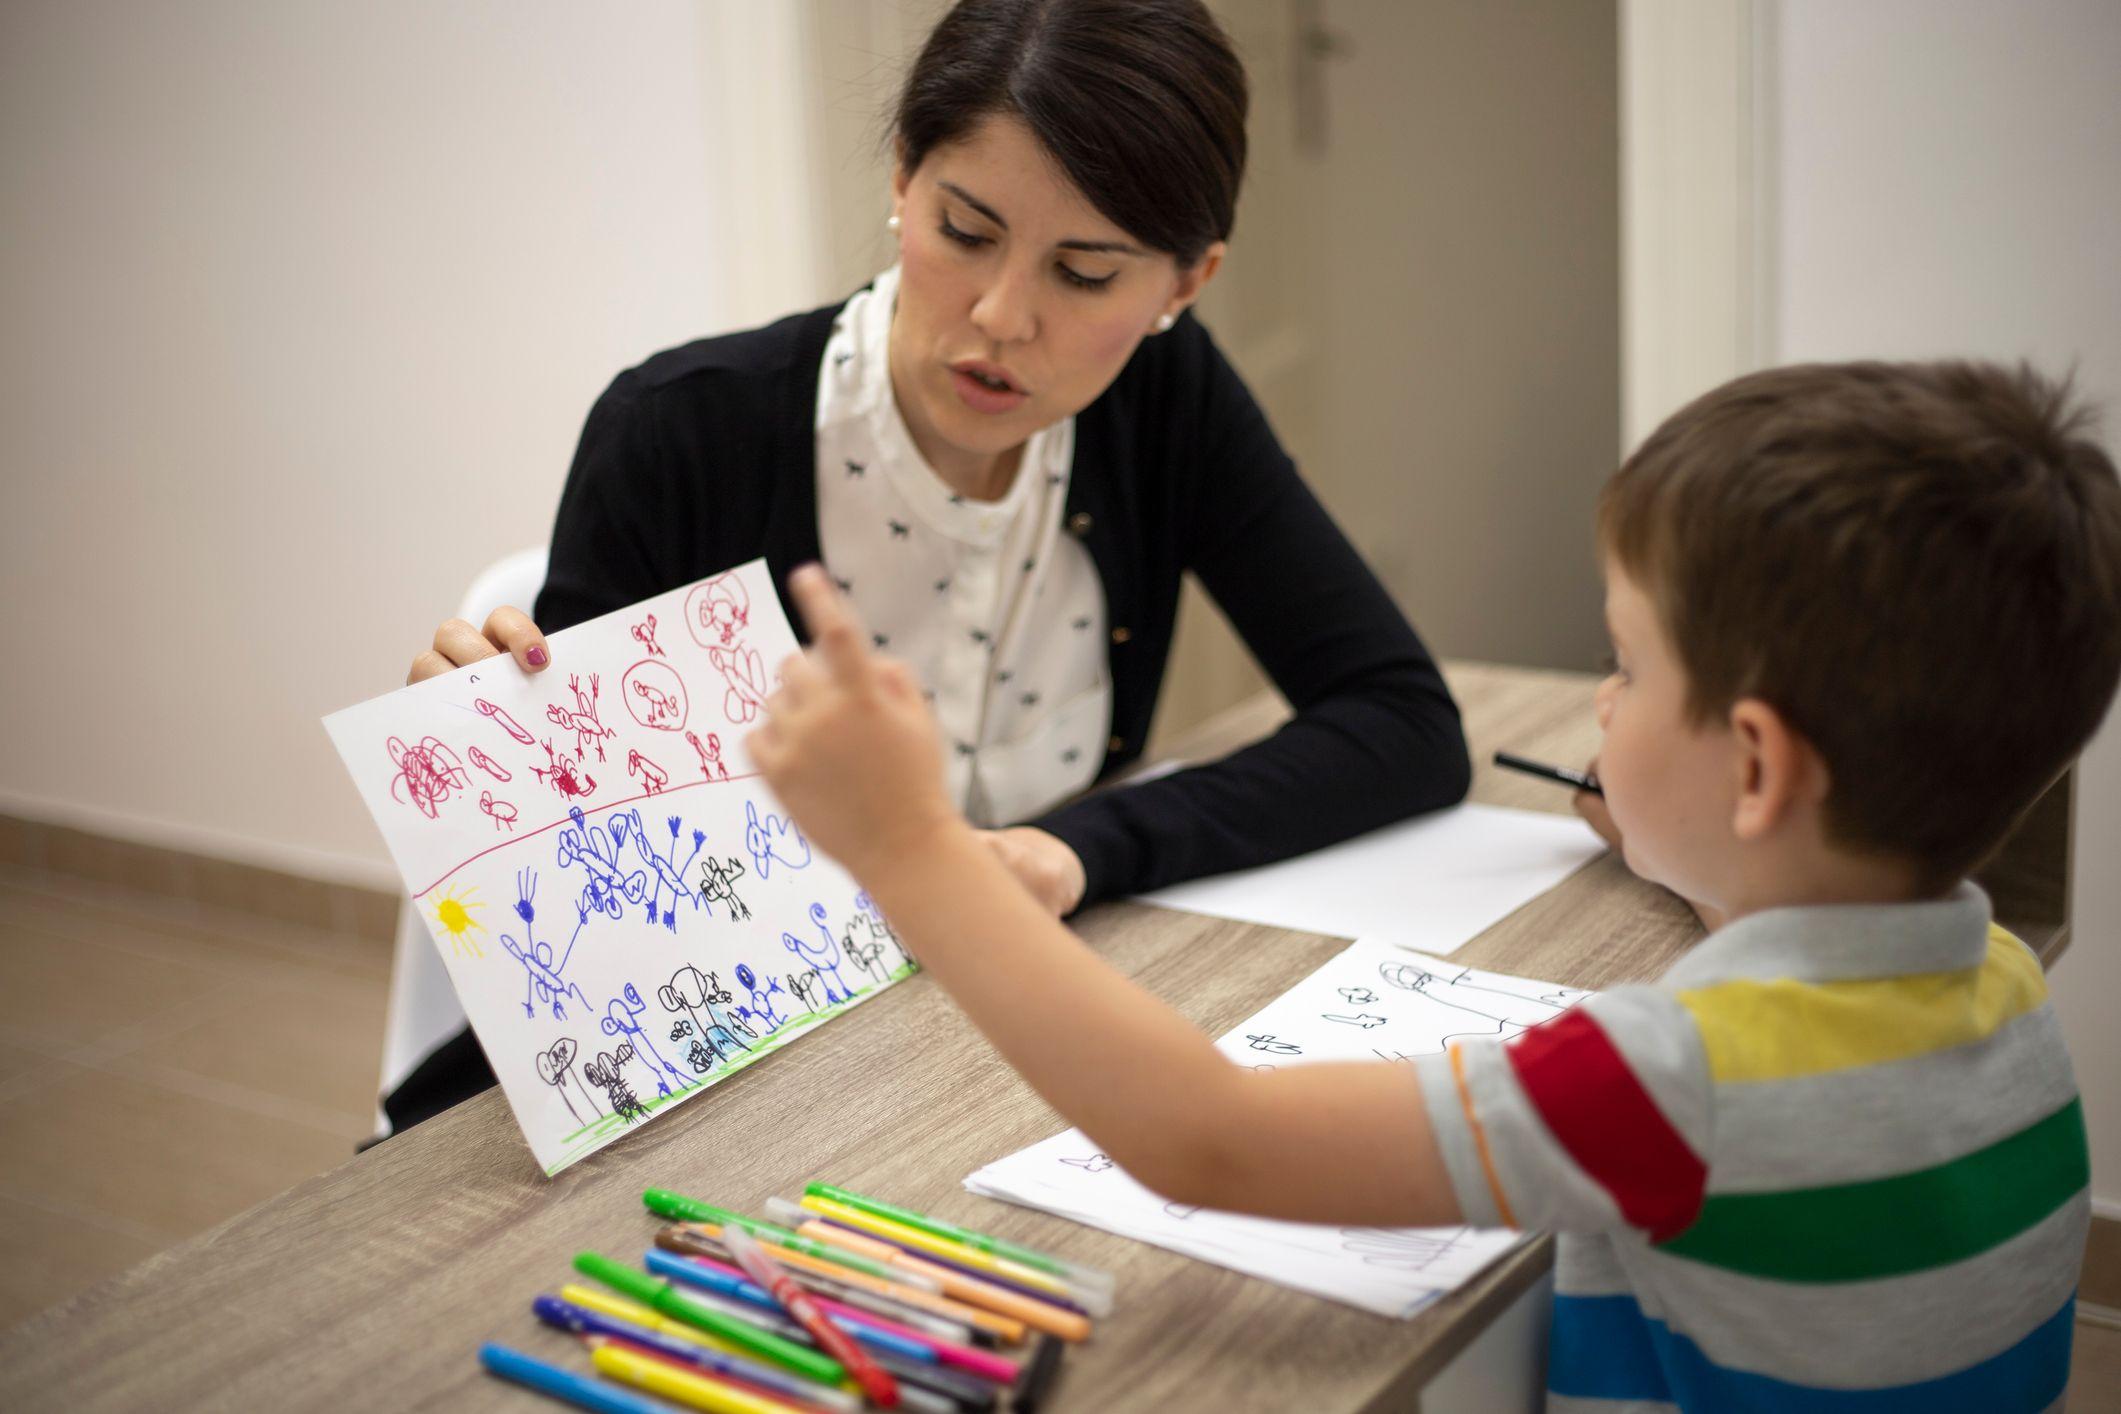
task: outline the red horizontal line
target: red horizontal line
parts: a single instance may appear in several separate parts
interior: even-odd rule
[[[571,814],[526,834],[512,833],[505,839],[460,861],[427,887],[414,892],[411,897],[424,898],[468,865],[492,853],[572,822]],[[757,778],[760,773],[753,772],[740,775],[733,775],[725,780],[703,780],[610,802],[593,810],[583,809],[584,819],[637,802],[700,786],[734,783]]]

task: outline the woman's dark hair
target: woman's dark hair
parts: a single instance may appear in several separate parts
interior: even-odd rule
[[[1247,85],[1243,68],[1220,27],[1199,0],[960,0],[933,30],[907,77],[898,102],[895,125],[903,166],[911,173],[937,147],[964,137],[983,119],[996,112],[1017,115],[1096,208],[1133,237],[1189,266],[1231,230],[1246,156]]]

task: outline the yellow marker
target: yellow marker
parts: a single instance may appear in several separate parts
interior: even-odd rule
[[[709,1414],[800,1414],[798,1406],[762,1396],[703,1375],[695,1374],[667,1362],[608,1344],[593,1349],[591,1359],[598,1373]]]
[[[561,1300],[618,1319],[629,1321],[661,1334],[722,1353],[750,1358],[748,1353],[700,1329],[667,1317],[643,1305],[598,1289],[576,1284],[566,1284],[561,1291]]]
[[[1026,1323],[1020,1319],[970,1305],[918,1288],[873,1277],[863,1272],[761,1240],[760,1245],[777,1261],[793,1269],[828,1276],[847,1285],[889,1296],[903,1303],[983,1329],[1011,1344],[1025,1339]],[[719,1242],[721,1226],[710,1223],[688,1223],[683,1225]]]
[[[799,1229],[803,1234],[858,1254],[935,1277],[945,1295],[1022,1321],[1027,1325],[1075,1343],[1087,1339],[1091,1327],[1084,1316],[941,1265],[932,1263],[878,1239],[813,1218]]]
[[[903,1247],[916,1249],[957,1265],[981,1271],[1023,1287],[1046,1292],[1063,1301],[1073,1301],[1073,1292],[1065,1281],[1008,1258],[995,1256],[823,1197],[806,1194],[800,1205],[835,1223],[867,1232]]]

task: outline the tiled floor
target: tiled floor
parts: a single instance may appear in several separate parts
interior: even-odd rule
[[[387,944],[0,865],[0,1326],[70,1295],[345,1159],[371,1131],[389,970]],[[2121,1412],[2121,1327],[2080,1318],[2068,1414]]]
[[[0,865],[0,1325],[18,1320],[345,1159],[372,1130],[389,966],[387,944]]]

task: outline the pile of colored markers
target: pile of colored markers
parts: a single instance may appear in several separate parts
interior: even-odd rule
[[[1112,1310],[1112,1280],[1107,1274],[827,1185],[810,1184],[800,1204],[772,1198],[764,1222],[656,1188],[642,1194],[647,1210],[666,1220],[638,1270],[591,1251],[577,1254],[573,1267],[597,1286],[571,1284],[532,1303],[539,1320],[585,1341],[598,1380],[492,1343],[480,1349],[488,1371],[584,1408],[628,1414],[668,1414],[672,1407],[740,1414],[902,1408],[930,1414],[1031,1410],[1051,1384],[1066,1344],[1088,1338],[1091,1318]]]

